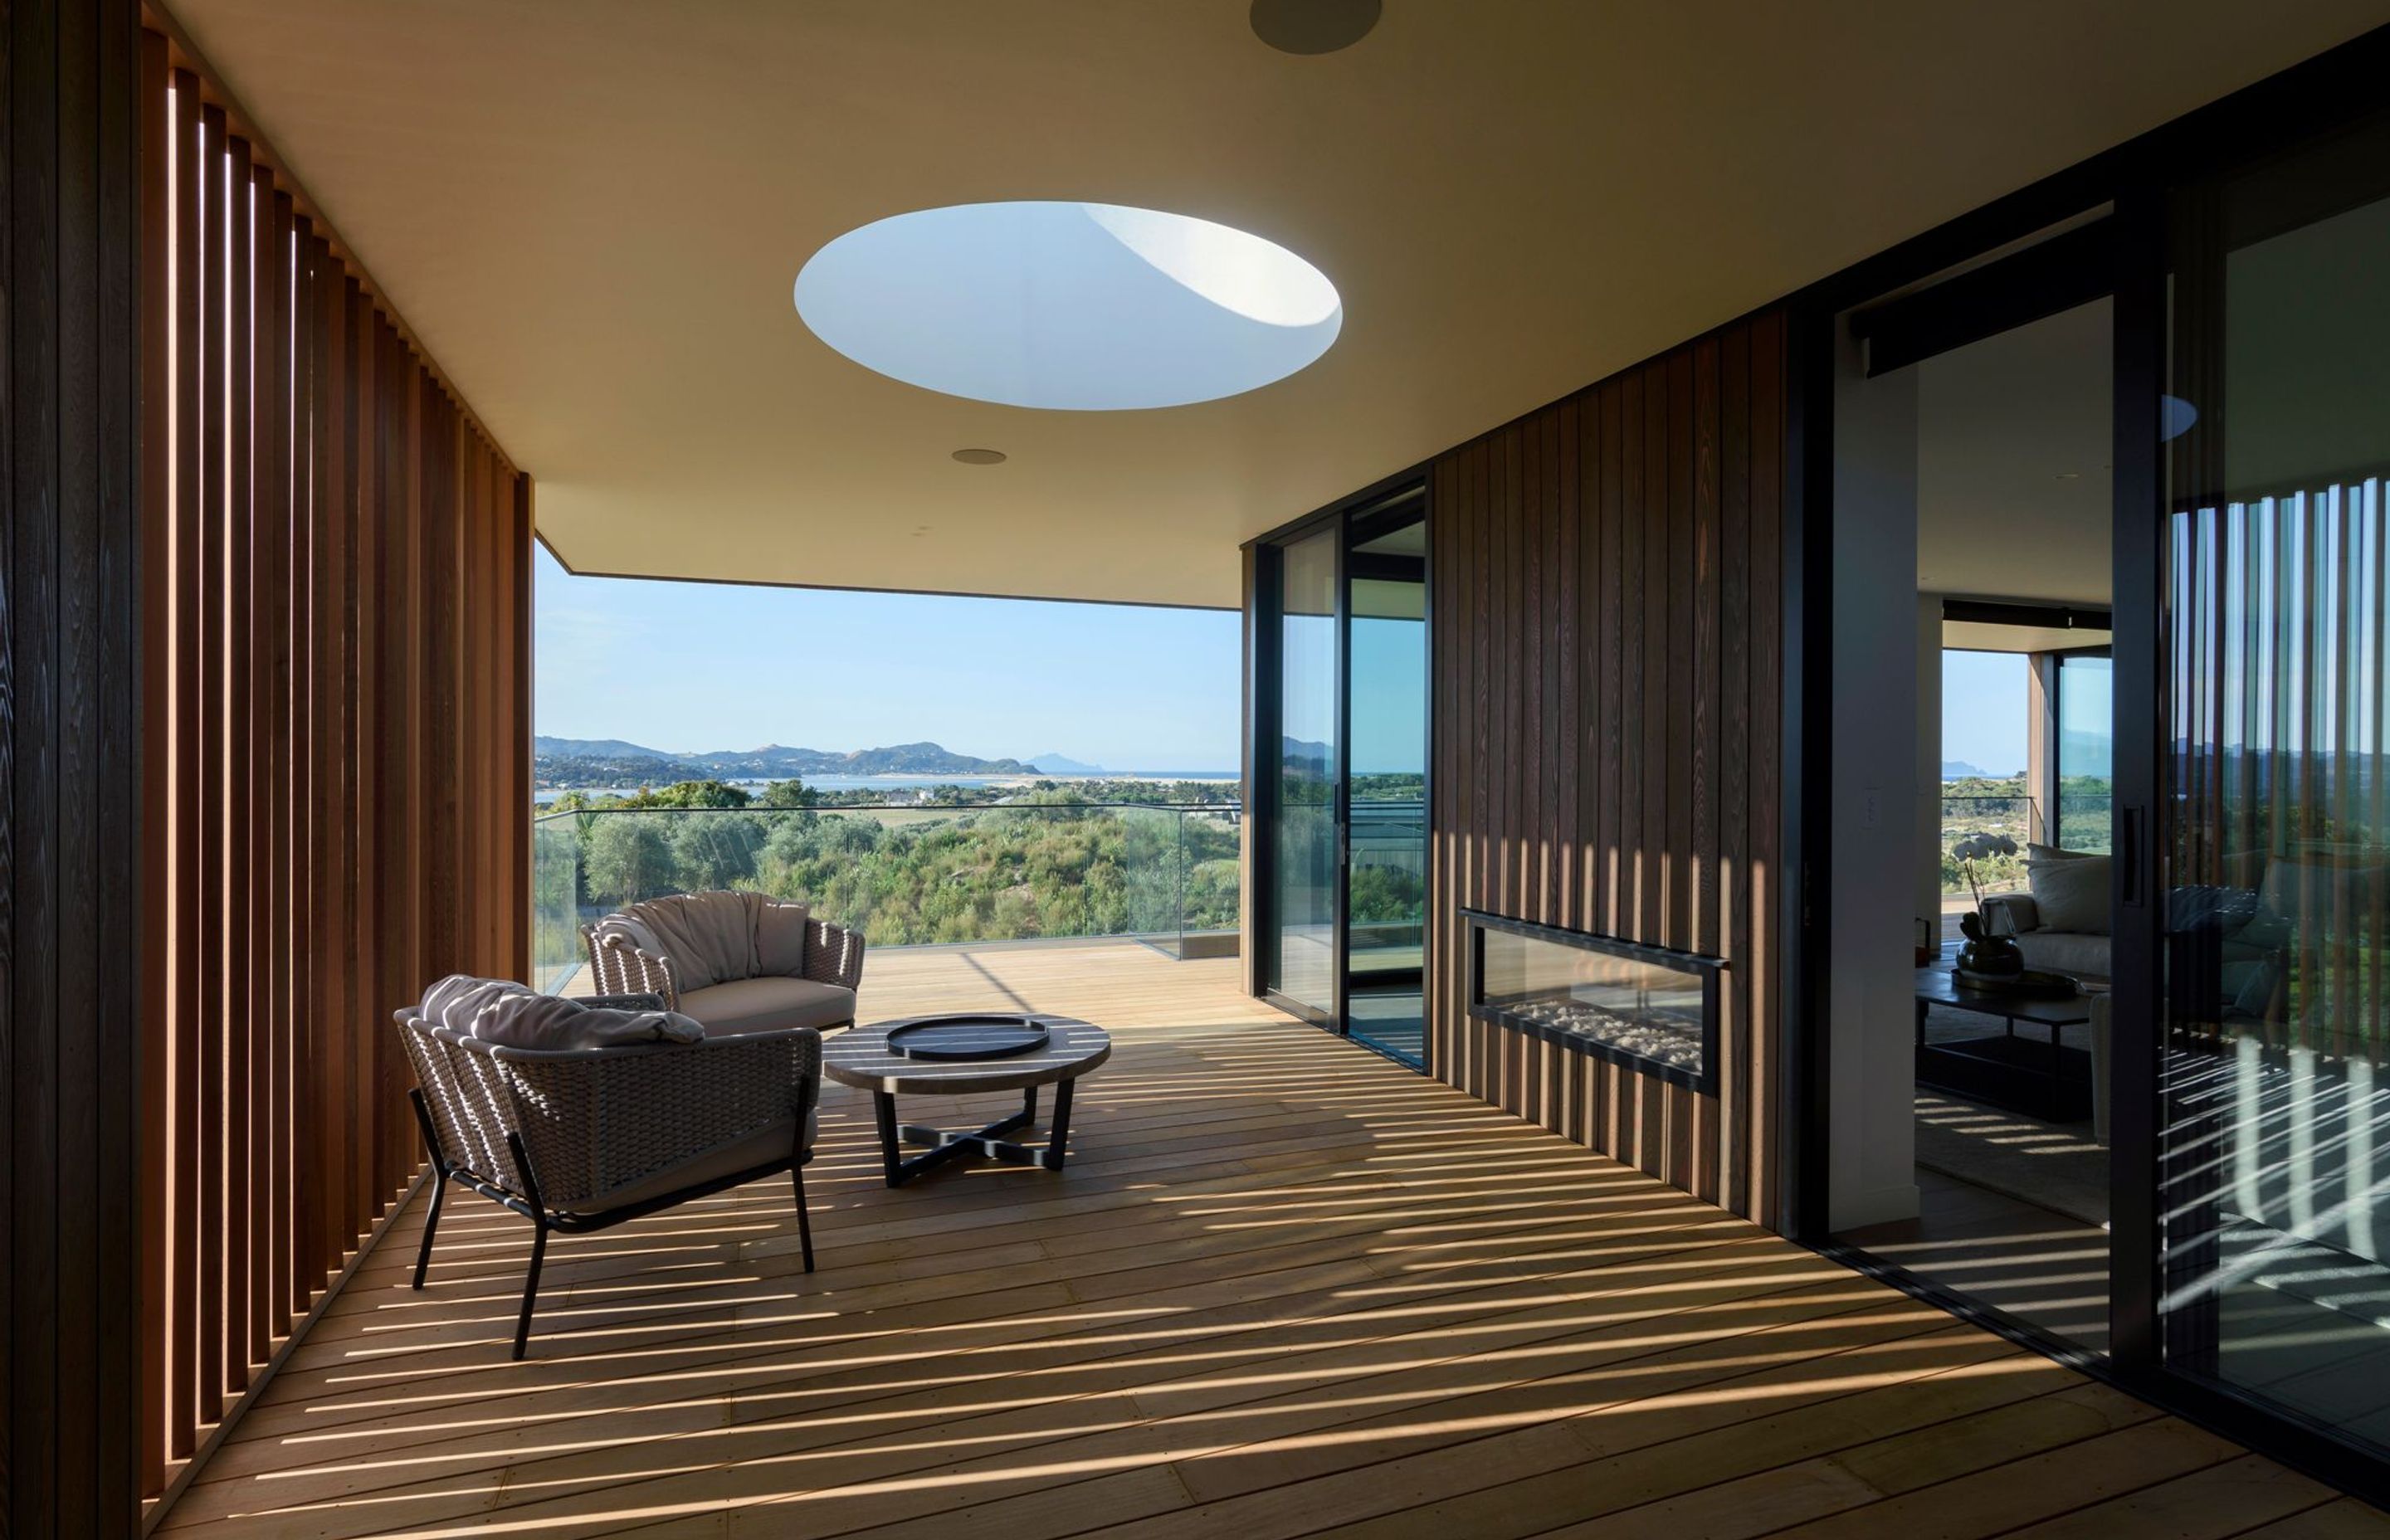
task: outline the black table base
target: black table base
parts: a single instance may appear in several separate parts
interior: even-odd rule
[[[1002,1136],[1036,1122],[1038,1095],[1036,1086],[1024,1090],[1022,1110],[970,1133],[959,1134],[897,1122],[893,1093],[876,1090],[873,1095],[887,1187],[898,1187],[915,1176],[966,1155],[1014,1164],[1034,1165],[1054,1172],[1063,1169],[1073,1081],[1067,1079],[1058,1082],[1048,1138],[1042,1148],[1016,1143]],[[928,1147],[919,1154],[905,1156],[904,1146]]]

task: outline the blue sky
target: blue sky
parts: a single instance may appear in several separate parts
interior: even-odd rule
[[[2026,766],[2028,717],[2027,662],[2021,654],[1950,650],[1944,652],[1942,760],[1965,762],[1997,776],[2017,773]]]
[[[666,751],[702,751],[780,744],[842,751],[926,739],[986,759],[1058,753],[1118,770],[1233,770],[1238,761],[1240,622],[1235,612],[578,577],[566,573],[542,547],[536,556],[536,732],[547,737],[623,738]],[[1942,757],[2007,775],[2025,764],[2026,665],[2017,654],[1946,652]],[[1372,683],[1402,676],[1418,654],[1415,628],[1365,626],[1357,639],[1355,764],[1361,771],[1419,767],[1424,724],[1417,698]]]
[[[622,738],[670,751],[705,751],[779,744],[841,751],[923,739],[985,759],[1058,753],[1113,769],[1233,771],[1238,761],[1240,655],[1235,612],[574,577],[540,548],[536,560],[535,731],[544,736]]]

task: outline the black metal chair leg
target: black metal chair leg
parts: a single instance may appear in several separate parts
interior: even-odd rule
[[[803,1271],[809,1274],[815,1271],[815,1261],[803,1171],[802,1161],[791,1167],[792,1187],[799,1227]]]
[[[432,1195],[412,1284],[413,1290],[420,1291],[424,1286],[437,1226],[442,1213],[450,1168],[442,1154],[425,1097],[418,1087],[408,1092],[432,1170]]]
[[[543,1264],[548,1228],[545,1223],[538,1223],[535,1230],[534,1238],[511,1357],[519,1361],[526,1355],[528,1336],[535,1304],[536,1292]]]
[[[519,1172],[523,1190],[535,1227],[533,1243],[511,1357],[518,1361],[524,1358],[549,1228],[537,1179],[526,1149],[519,1134],[509,1132],[507,1136],[508,1148]]]
[[[448,1184],[444,1174],[435,1168],[430,1178],[432,1189],[421,1243],[412,1282],[413,1290],[419,1291],[424,1288],[437,1226],[442,1214],[445,1193]]]

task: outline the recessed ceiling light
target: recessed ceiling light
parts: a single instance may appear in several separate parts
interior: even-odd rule
[[[1375,27],[1381,16],[1381,0],[1253,0],[1248,18],[1256,36],[1272,47],[1290,54],[1311,56],[1339,51],[1358,42]]]
[[[1028,201],[960,205],[892,216],[840,236],[813,255],[795,279],[793,300],[803,320],[826,344],[861,365],[906,383],[978,401],[1047,409],[1111,410],[1174,406],[1240,394],[1292,375],[1321,357],[1341,331],[1342,302],[1332,283],[1306,260],[1260,237],[1190,216],[1106,204]]]
[[[1009,457],[1004,452],[988,448],[967,448],[953,450],[951,457],[957,462],[967,465],[979,466],[990,466],[1004,463]]]

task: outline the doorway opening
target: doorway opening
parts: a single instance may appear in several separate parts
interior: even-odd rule
[[[2108,1348],[2110,1182],[2107,1055],[2114,712],[2108,677],[2112,604],[2114,317],[2093,224],[2009,260],[2033,275],[2043,302],[1996,325],[1949,325],[2001,282],[2001,262],[1845,317],[1835,390],[1831,1072],[1836,1137],[1830,1183],[1832,1235],[1921,1281],[2084,1353]]]

